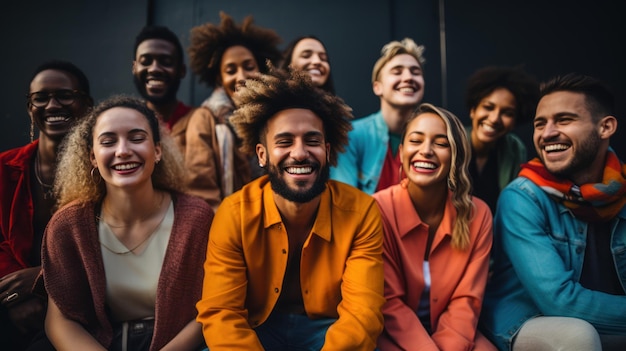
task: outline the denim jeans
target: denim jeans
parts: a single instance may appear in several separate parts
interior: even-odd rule
[[[280,351],[284,350],[303,351],[317,351],[321,349],[324,344],[326,332],[329,326],[335,322],[336,318],[309,319],[306,315],[272,313],[268,319],[261,325],[254,329],[261,343],[266,351]]]
[[[133,351],[148,350],[151,344],[154,328],[154,319],[150,319],[148,320],[134,321],[121,323],[114,326],[114,334],[112,342],[109,348],[109,351]]]

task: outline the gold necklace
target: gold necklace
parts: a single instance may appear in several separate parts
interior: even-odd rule
[[[165,217],[164,213],[156,225],[144,239],[138,244],[132,248],[127,250],[128,251],[119,252],[112,249],[100,241],[101,246],[110,252],[117,255],[125,255],[133,252],[145,243],[155,234],[156,230],[160,225],[163,221]],[[95,215],[96,219],[102,222],[110,228],[125,228],[131,225],[115,226],[111,225],[105,221],[101,216]],[[157,213],[161,208],[165,195],[163,192],[160,199],[159,204],[156,208]],[[151,216],[154,212],[142,219],[142,222]]]
[[[35,177],[40,186],[43,193],[43,195],[44,199],[49,200],[47,199],[52,199],[54,195],[53,192],[53,185],[48,184],[43,181],[41,175],[39,153],[38,151],[35,156]]]
[[[145,243],[148,239],[152,237],[155,232],[159,224],[160,226],[161,220],[150,234],[146,236],[146,238],[139,243],[139,244],[132,248],[122,252],[118,252],[108,247],[108,246],[101,242],[100,243],[105,249],[114,254],[119,255],[125,255],[131,253],[135,250],[137,249]],[[108,225],[105,221],[104,224]]]

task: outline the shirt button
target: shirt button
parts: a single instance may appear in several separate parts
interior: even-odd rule
[[[279,292],[279,289],[278,288],[274,288],[274,292],[277,293]]]
[[[287,253],[286,249],[282,249],[282,253],[285,254]]]
[[[305,290],[305,294],[308,294],[309,291],[307,290]]]

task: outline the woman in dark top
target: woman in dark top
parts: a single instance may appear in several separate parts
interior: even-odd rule
[[[494,213],[499,192],[512,180],[517,176],[521,164],[527,161],[527,152],[524,144],[512,131],[516,126],[533,118],[538,98],[539,86],[535,79],[519,68],[489,66],[478,70],[469,79],[467,84],[465,101],[470,114],[472,125],[466,127],[472,148],[472,156],[469,167],[474,195],[486,201]]]

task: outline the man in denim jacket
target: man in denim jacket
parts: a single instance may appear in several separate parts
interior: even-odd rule
[[[607,88],[593,78],[577,74],[568,74],[543,84],[534,122],[534,144],[539,157],[523,165],[519,177],[506,187],[500,196],[494,222],[493,275],[488,283],[480,325],[483,332],[502,350],[606,350],[626,346],[626,196],[626,168],[609,145],[609,139],[617,130],[617,120],[613,113],[613,97]]]

